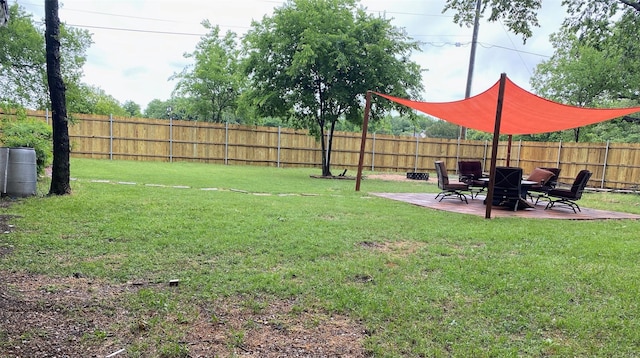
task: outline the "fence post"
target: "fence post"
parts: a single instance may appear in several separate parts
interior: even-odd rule
[[[45,110],[46,124],[49,125],[49,110],[47,107]]]
[[[277,167],[280,168],[280,160],[281,142],[281,126],[278,126],[278,131],[277,150]]]
[[[173,121],[171,116],[170,115],[169,122],[169,161],[172,162],[173,162]]]
[[[522,143],[522,139],[520,139],[519,142],[518,149],[517,164],[518,168],[520,166],[521,154]]]
[[[374,167],[375,157],[375,150],[376,136],[376,132],[373,133],[372,151],[371,169],[371,171],[374,171],[375,165]]]
[[[225,122],[225,155],[224,162],[226,166],[228,163],[228,149],[229,135],[228,122],[229,121]]]
[[[607,140],[606,145],[604,161],[603,166],[603,172],[601,180],[601,184],[600,188],[603,189],[605,180],[607,166],[609,147],[609,140]]]
[[[415,138],[416,140],[415,154],[414,165],[414,172],[417,173],[418,162],[419,146],[419,138],[416,134]]]
[[[109,133],[109,159],[112,160],[113,160],[113,118],[112,114],[110,114],[109,119],[109,126],[110,124]]]

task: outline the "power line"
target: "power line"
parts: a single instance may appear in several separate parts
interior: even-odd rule
[[[550,56],[542,54],[521,50],[499,45],[483,42],[478,42],[478,44],[487,49],[492,48],[499,48],[510,51],[527,54],[543,57],[550,58]],[[443,47],[447,46],[462,47],[468,47],[472,42],[430,42],[432,41],[426,42],[423,41],[419,43],[422,45],[429,45],[435,47]]]
[[[187,33],[166,31],[148,30],[139,29],[125,28],[107,27],[87,25],[67,24],[69,26],[81,28],[92,29],[97,29],[117,31],[133,32],[142,33],[160,34],[167,35],[193,36],[197,36],[201,37],[207,35],[204,33]]]
[[[550,58],[551,56],[543,54],[536,53],[512,48],[504,46],[493,44],[481,42],[477,42],[483,47],[486,48],[493,48],[493,47],[511,51],[515,52],[528,54],[543,57]]]

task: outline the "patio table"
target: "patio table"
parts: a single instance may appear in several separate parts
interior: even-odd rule
[[[527,193],[529,188],[534,185],[539,184],[538,182],[534,181],[525,180],[521,180],[521,198],[520,196],[518,207],[525,208],[535,208],[535,205],[534,205],[526,200]],[[489,182],[490,178],[481,178],[478,180]],[[486,200],[485,198],[485,202],[486,204]]]

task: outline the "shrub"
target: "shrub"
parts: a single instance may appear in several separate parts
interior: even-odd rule
[[[45,167],[52,163],[52,130],[50,126],[40,120],[26,117],[24,111],[18,110],[16,117],[11,119],[7,118],[3,118],[0,122],[0,141],[4,147],[27,147],[34,148],[36,155],[37,172],[41,175],[44,171]]]

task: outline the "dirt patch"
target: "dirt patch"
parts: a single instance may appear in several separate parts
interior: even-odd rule
[[[401,241],[385,242],[378,242],[364,241],[359,243],[360,246],[367,249],[372,249],[398,257],[406,257],[414,254],[420,249],[427,245],[426,243],[420,242]]]
[[[127,348],[135,347],[135,353],[144,356],[164,356],[157,349],[157,340],[163,333],[150,332],[146,323],[155,320],[156,316],[141,317],[126,310],[124,304],[125,294],[132,293],[143,288],[153,290],[169,290],[168,285],[110,284],[81,277],[56,278],[12,272],[0,272],[3,281],[0,287],[0,357],[89,357],[104,356],[121,351],[114,357],[127,357]],[[184,357],[230,357],[240,355],[260,357],[366,357],[362,342],[365,338],[364,328],[347,317],[300,310],[294,300],[278,300],[249,305],[245,299],[234,297],[206,306],[198,307],[196,315],[180,322],[176,327],[184,338],[178,343],[182,348],[180,354],[169,356]]]
[[[100,337],[111,324],[122,316],[113,300],[126,289],[122,286],[112,286],[101,284],[82,278],[64,278],[52,279],[47,277],[9,272],[1,272],[2,283],[0,287],[0,321],[4,323],[0,331],[0,356],[31,357],[68,357],[105,355],[109,353],[111,348],[109,344],[101,341]]]
[[[248,307],[236,301],[227,300],[217,305],[217,310],[213,313],[203,308],[198,320],[194,325],[187,338],[191,345],[190,350],[192,356],[209,357],[214,355],[221,356],[247,355],[261,357],[366,357],[363,347],[364,329],[346,317],[303,311],[299,313],[294,299],[267,303],[263,308]]]

